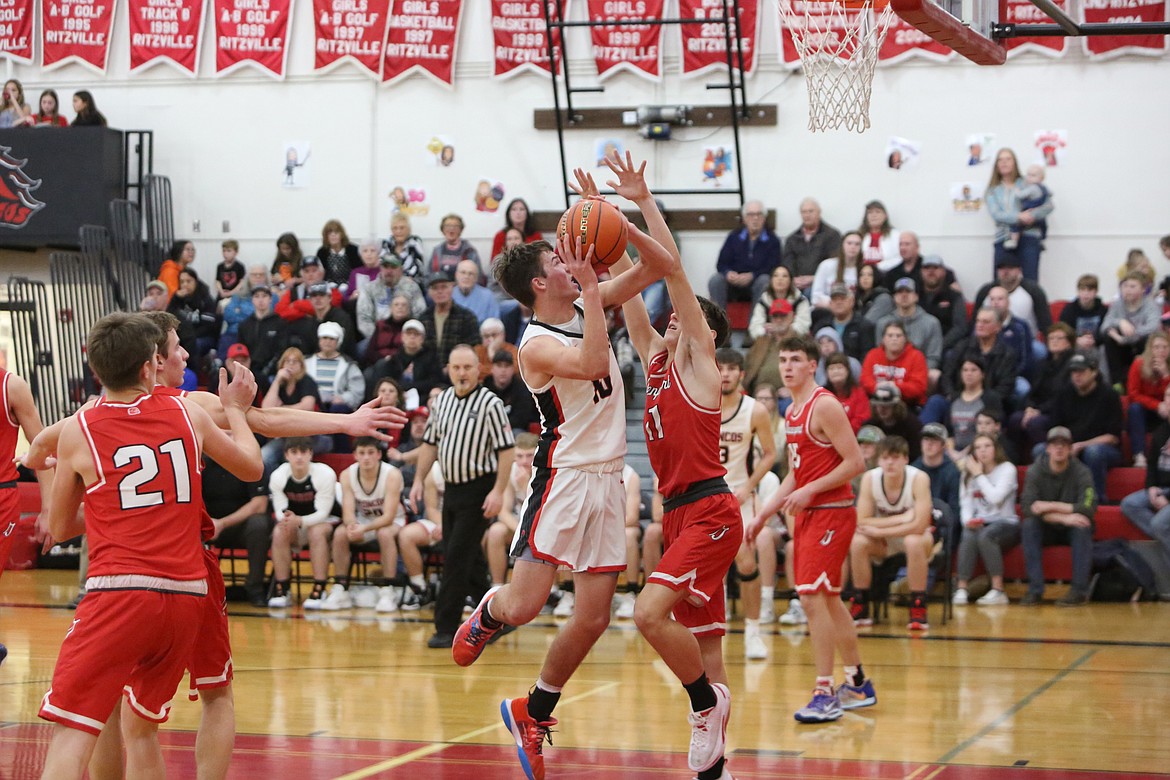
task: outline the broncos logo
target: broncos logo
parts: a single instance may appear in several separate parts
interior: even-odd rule
[[[28,160],[18,160],[10,154],[11,148],[0,144],[0,227],[16,229],[23,228],[33,214],[46,206],[30,194],[41,186],[42,181],[31,179],[23,169]]]

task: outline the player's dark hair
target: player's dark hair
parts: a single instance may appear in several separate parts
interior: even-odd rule
[[[140,316],[150,321],[161,331],[161,335],[156,345],[159,355],[165,359],[169,356],[168,344],[169,340],[169,332],[173,330],[177,332],[181,324],[178,318],[170,312],[162,311],[139,312]]]
[[[717,364],[723,364],[732,365],[742,370],[745,364],[744,356],[740,351],[733,348],[720,348],[716,350],[715,356]]]
[[[710,330],[714,331],[714,344],[718,348],[727,343],[731,329],[729,320],[725,311],[710,300],[702,296],[696,296]],[[743,364],[739,363],[741,368]]]
[[[386,384],[392,385],[397,390],[397,400],[394,406],[399,409],[404,409],[404,394],[401,386],[394,378],[386,376],[379,379],[374,388],[374,396],[380,392],[382,386]]]
[[[907,441],[904,437],[896,435],[889,435],[877,445],[877,453],[878,457],[886,455],[897,455],[909,457],[909,446]]]
[[[840,391],[846,398],[850,396],[857,385],[857,383],[853,376],[852,367],[849,361],[849,356],[841,351],[836,351],[827,356],[824,361],[825,375],[825,387],[836,394]],[[833,387],[828,377],[828,368],[834,365],[841,365],[845,367],[846,371],[845,380],[843,385],[840,389]]]
[[[1159,247],[1163,250],[1170,248],[1170,235],[1165,235],[1159,239]]]
[[[535,297],[531,283],[534,279],[544,277],[544,270],[540,259],[544,252],[553,252],[553,247],[549,242],[541,240],[505,249],[499,256],[492,271],[494,277],[505,291],[523,305],[531,309],[534,305]]]
[[[815,340],[809,334],[794,334],[785,337],[781,340],[778,351],[783,352],[804,352],[808,357],[810,361],[817,362],[820,358],[819,348]]]
[[[355,452],[360,447],[371,447],[377,449],[381,449],[378,440],[369,436],[362,436],[354,439],[352,447]]]
[[[307,450],[312,452],[314,445],[313,439],[309,437],[291,437],[284,440],[283,445],[283,451],[286,453],[293,450]]]
[[[902,322],[895,320],[891,320],[884,325],[882,329],[881,335],[884,339],[885,334],[892,328],[900,330],[905,337],[906,335],[906,328]]]
[[[153,360],[160,336],[158,327],[148,318],[117,311],[100,319],[92,327],[87,335],[86,349],[89,365],[105,388],[112,391],[120,391],[134,387],[139,380],[142,365]]]

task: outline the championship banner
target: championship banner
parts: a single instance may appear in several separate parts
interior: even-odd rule
[[[713,70],[721,69],[725,71],[727,66],[725,29],[721,19],[723,11],[723,0],[679,0],[680,11],[679,16],[683,19],[716,19],[708,23],[680,25],[682,44],[683,75],[697,75]],[[746,0],[740,4],[740,17],[737,25],[733,22],[731,31],[733,63],[738,49],[742,48],[745,72],[753,73],[756,61],[756,43],[758,36],[759,0]],[[737,34],[741,41],[739,48],[734,44]]]
[[[292,0],[215,0],[213,6],[216,48],[216,76],[222,76],[238,68],[248,66],[268,71],[277,78],[283,78],[288,53],[288,33],[292,11]]]
[[[42,0],[42,66],[46,69],[57,67],[71,61],[90,67],[101,75],[105,73],[108,58],[110,37],[115,9],[115,0]]]
[[[1068,38],[1063,37],[1023,38],[1010,38],[1002,40],[1009,58],[1024,52],[1031,51],[1054,57],[1062,57],[1067,50]],[[1010,23],[1018,25],[1026,30],[1028,24],[1053,24],[1051,18],[1028,0],[1000,0],[1000,18],[1004,24]],[[1068,0],[1052,0],[1063,12],[1069,12]]]
[[[549,18],[558,21],[556,0],[529,1],[517,0],[491,0],[492,25],[495,63],[494,76],[499,77],[509,77],[525,71],[548,74],[550,70],[547,30],[542,2],[547,3]],[[556,68],[559,75],[561,68],[561,54],[560,47],[561,31],[557,28],[551,34],[557,58]]]
[[[33,32],[34,0],[0,0],[0,57],[25,64],[31,64],[33,57]]]
[[[954,51],[949,47],[934,40],[928,35],[895,15],[878,55],[880,64],[894,64],[911,58],[922,58],[942,62],[954,57]]]
[[[619,25],[591,28],[593,51],[600,81],[623,69],[658,81],[661,75],[661,25]],[[665,0],[588,0],[587,11],[591,22],[607,22],[644,19],[658,20],[663,17]]]
[[[131,73],[161,62],[170,62],[193,77],[197,72],[203,25],[203,18],[206,6],[204,0],[128,0]]]
[[[1153,2],[1138,0],[1081,0],[1084,23],[1166,22],[1166,0]],[[1098,36],[1086,36],[1083,40],[1086,53],[1093,59],[1104,60],[1128,54],[1151,56],[1161,56],[1166,50],[1166,35],[1118,36],[1102,35]]]
[[[382,66],[383,83],[389,83],[404,77],[417,70],[448,86],[453,85],[453,72],[463,0],[391,0],[391,17],[386,39],[384,59]]]
[[[835,0],[792,0],[793,12],[799,20],[813,30],[834,30],[840,39],[845,39],[844,22],[837,7],[839,3]],[[779,20],[778,16],[781,63],[795,70],[802,65],[798,50],[794,42],[791,26]],[[846,12],[850,20],[854,19],[855,12],[848,10]]]
[[[313,8],[315,31],[315,70],[325,69],[345,61],[353,62],[376,77],[380,71],[390,0],[313,0]]]

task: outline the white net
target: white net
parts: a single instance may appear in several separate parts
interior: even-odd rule
[[[861,133],[870,127],[869,109],[875,66],[888,29],[895,17],[887,0],[852,0],[847,4],[841,0],[777,0],[786,39],[790,39],[801,61],[807,84],[809,103],[809,129],[815,131],[844,128]]]

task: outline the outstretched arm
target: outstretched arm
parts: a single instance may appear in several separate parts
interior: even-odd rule
[[[201,438],[203,452],[241,480],[251,482],[258,480],[263,476],[263,465],[259,446],[246,420],[245,413],[256,393],[255,381],[250,371],[235,363],[232,381],[228,382],[227,368],[220,368],[220,395],[230,431],[230,437],[222,431],[198,404],[187,399],[180,399],[186,406],[192,422]]]

